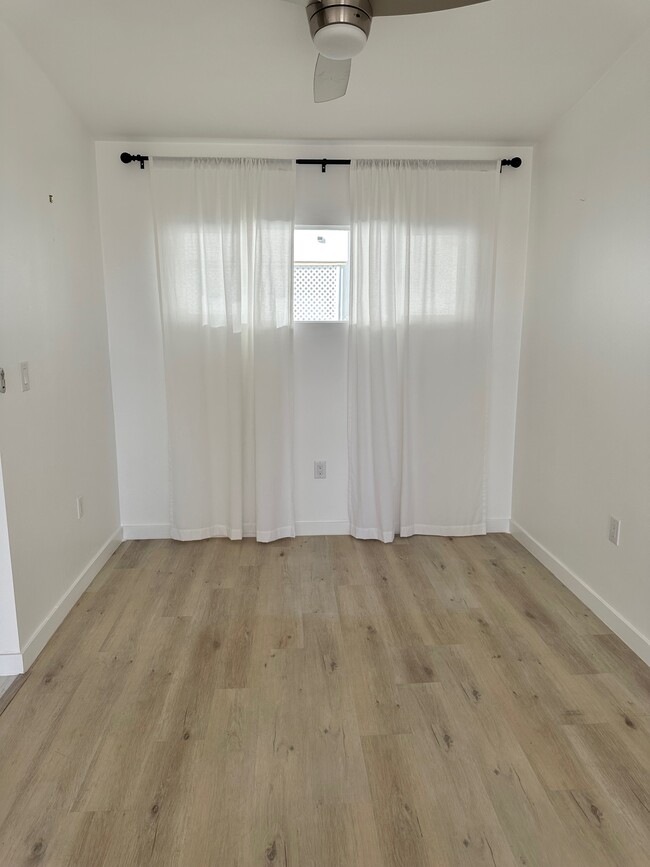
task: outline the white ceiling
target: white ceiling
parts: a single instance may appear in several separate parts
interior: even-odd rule
[[[522,143],[533,141],[580,97],[650,23],[650,0],[495,0],[475,6],[435,14],[375,19],[367,48],[354,62],[348,96],[333,103],[313,105],[311,88],[315,55],[303,10],[282,0],[59,0],[0,0],[1,15],[99,138],[185,138],[384,139]]]

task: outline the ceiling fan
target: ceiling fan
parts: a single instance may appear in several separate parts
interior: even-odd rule
[[[361,52],[365,46],[369,35],[373,16],[392,16],[434,12],[477,4],[487,0],[286,0],[306,9],[312,39],[319,52],[314,77],[314,102],[319,103],[341,98],[346,93],[350,75],[352,58]]]

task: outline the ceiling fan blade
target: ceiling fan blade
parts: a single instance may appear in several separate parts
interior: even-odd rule
[[[319,54],[316,65],[314,76],[314,102],[321,103],[337,99],[346,95],[351,69],[351,60],[332,60]]]
[[[472,5],[483,2],[488,0],[371,0],[374,17],[385,16],[392,16],[425,13],[440,11]]]

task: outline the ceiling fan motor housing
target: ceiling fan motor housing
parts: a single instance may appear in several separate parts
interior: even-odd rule
[[[312,0],[306,8],[312,39],[322,53],[334,59],[343,59],[358,53],[364,47],[370,32],[373,12],[370,0]],[[333,52],[328,53],[328,45],[331,41]],[[355,38],[356,31],[360,31]]]

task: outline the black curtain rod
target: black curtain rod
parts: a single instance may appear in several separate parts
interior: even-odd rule
[[[352,160],[334,160],[324,159],[320,160],[308,159],[297,159],[295,164],[302,165],[320,165],[322,168],[322,172],[325,173],[328,165],[350,165]],[[513,157],[515,158],[501,160],[501,171],[506,165],[518,169],[522,164],[522,159],[518,157]]]
[[[324,174],[328,165],[350,165],[351,160],[321,159],[297,159],[295,164],[304,165],[320,165]],[[123,152],[120,157],[121,161],[126,164],[133,162],[140,162],[140,169],[144,169],[144,163],[150,159],[145,155],[136,155]],[[522,164],[522,160],[519,156],[514,158],[501,160],[501,170],[507,166],[514,168],[519,168]]]

